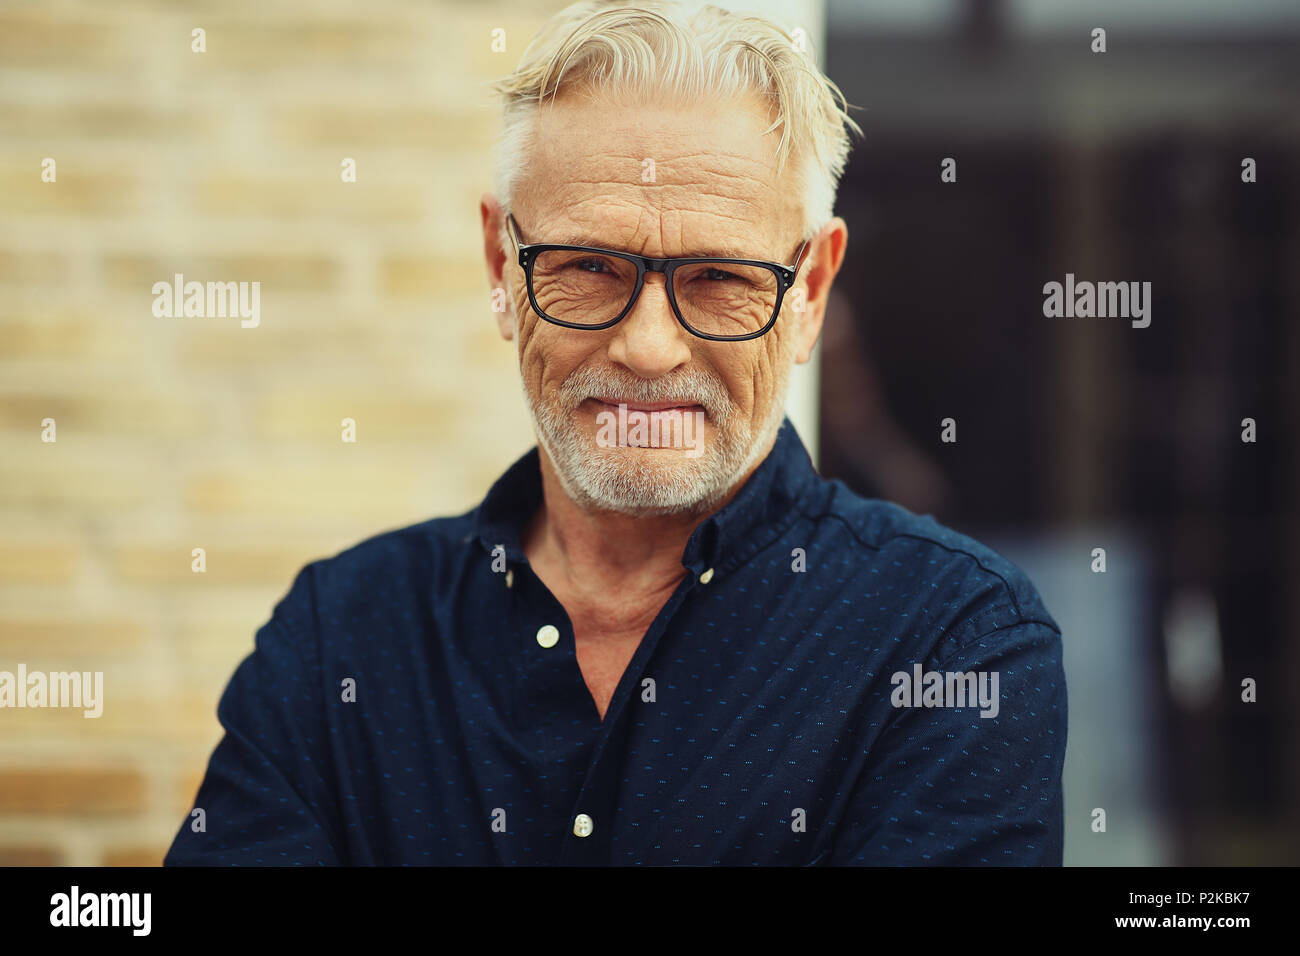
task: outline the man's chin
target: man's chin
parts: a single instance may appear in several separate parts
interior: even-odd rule
[[[633,515],[671,514],[694,509],[710,497],[708,446],[699,453],[688,453],[685,449],[666,447],[600,447],[592,436],[586,436],[590,443],[577,458],[567,463],[570,476],[590,503],[603,509]]]
[[[708,468],[710,450],[706,444],[695,450],[669,447],[602,447],[593,440],[582,456],[583,463],[590,469],[589,474],[601,474],[631,485],[639,476],[648,479],[645,484],[690,484],[697,480],[698,476]]]
[[[698,405],[688,427],[653,435],[637,433],[626,416],[621,432],[617,407],[589,398],[563,412],[553,406],[548,414],[534,417],[540,436],[564,490],[576,501],[595,509],[639,517],[662,516],[711,510],[737,478],[745,456],[727,438],[719,424]]]

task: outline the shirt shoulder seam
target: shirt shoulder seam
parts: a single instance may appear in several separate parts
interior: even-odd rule
[[[965,549],[946,544],[933,537],[906,531],[895,531],[876,543],[867,540],[853,522],[840,513],[833,511],[821,511],[816,514],[805,512],[805,516],[814,521],[828,518],[838,520],[862,546],[878,552],[883,549],[884,544],[900,538],[908,538],[921,541],[955,555],[962,555],[971,559],[981,571],[996,578],[1005,591],[1017,622],[1030,622],[1035,621],[1048,625],[1059,632],[1059,627],[1039,618],[1026,616],[1015,593],[1015,588],[1002,573],[990,567],[977,555]],[[967,620],[972,621],[996,611],[997,607],[985,609]]]

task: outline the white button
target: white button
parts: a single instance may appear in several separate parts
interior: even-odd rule
[[[714,571],[713,568],[709,568],[700,575],[699,579],[700,583],[705,584],[709,583],[712,579],[714,575]]]
[[[573,831],[577,837],[584,838],[590,835],[594,827],[593,819],[588,815],[584,813],[580,813],[575,817]]]
[[[505,581],[507,588],[512,588],[513,580],[513,569],[507,569],[505,577]]]
[[[559,639],[559,631],[555,626],[547,624],[541,627],[537,633],[536,638],[538,644],[544,648],[549,648],[555,646]]]

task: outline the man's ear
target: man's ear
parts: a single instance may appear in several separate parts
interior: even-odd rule
[[[484,236],[484,251],[491,294],[491,302],[502,337],[507,340],[513,339],[515,330],[515,317],[507,289],[506,270],[510,261],[509,251],[503,244],[504,210],[492,194],[484,194],[479,202]]]
[[[801,272],[806,298],[804,311],[799,322],[799,336],[796,346],[795,362],[802,364],[809,361],[820,334],[833,281],[843,262],[847,241],[847,226],[842,218],[835,217],[811,240]]]

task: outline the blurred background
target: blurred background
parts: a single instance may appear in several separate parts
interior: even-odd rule
[[[1136,864],[1300,863],[1300,700],[1283,674],[1300,672],[1300,487],[1300,391],[1300,6],[1293,2],[843,2],[831,0],[826,62],[867,133],[842,182],[838,210],[850,226],[849,257],[822,343],[820,462],[822,473],[935,518],[990,544],[1026,568],[1063,630],[1070,701],[1066,863]],[[1077,280],[1151,282],[1151,326],[1134,329],[1126,318],[1044,318],[1043,284]],[[940,162],[957,159],[957,182],[940,182]],[[1241,701],[1244,678],[1258,681],[1258,702]],[[1092,832],[1092,810],[1106,809],[1107,833]],[[1255,159],[1258,181],[1242,183],[1242,160]],[[940,441],[944,418],[956,420],[957,442]],[[1106,29],[1106,53],[1092,52],[1095,27]],[[1242,442],[1243,418],[1256,421],[1257,441]],[[1094,548],[1106,549],[1106,573],[1092,571]]]
[[[511,346],[497,337],[480,250],[478,197],[488,190],[498,108],[485,84],[512,69],[540,22],[565,4],[492,0],[7,2],[0,16],[0,670],[104,671],[105,710],[96,720],[75,709],[0,709],[0,865],[156,865],[187,813],[220,729],[214,712],[221,690],[299,567],[383,530],[474,507],[499,473],[533,444]],[[789,410],[824,473],[976,535],[1024,566],[1064,630],[1070,717],[1066,863],[1295,863],[1300,856],[1300,706],[1279,675],[1300,672],[1300,558],[1285,543],[1300,534],[1297,388],[1300,207],[1300,20],[1294,2],[1000,2],[766,0],[742,5],[803,29],[864,129],[839,194],[851,244],[817,362],[798,371]],[[1077,278],[1153,283],[1152,323],[1043,317],[1042,285]],[[261,282],[260,320],[155,317],[153,285],[185,279]],[[1240,702],[1243,677],[1259,681],[1258,703]],[[1257,160],[1258,182],[1241,183],[1242,158]],[[940,420],[957,420],[957,443],[940,441]],[[943,158],[957,159],[957,182],[939,181]],[[1257,420],[1258,442],[1241,442],[1243,417]],[[1107,29],[1107,52],[1090,52],[1095,26]],[[1090,830],[1095,807],[1107,810],[1107,833]],[[1091,571],[1096,547],[1107,549],[1107,572]],[[341,441],[342,419],[356,421],[356,442]],[[55,419],[57,442],[42,441],[44,419]],[[206,571],[192,571],[193,549],[204,548]]]

